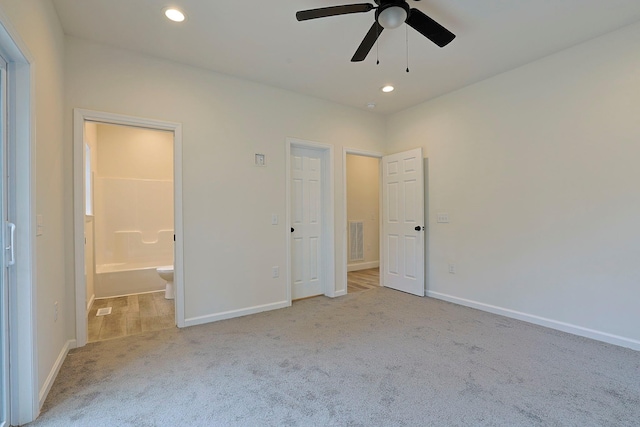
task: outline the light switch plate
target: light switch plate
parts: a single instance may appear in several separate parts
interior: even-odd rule
[[[278,225],[278,215],[276,214],[272,214],[272,225]]]
[[[449,214],[445,212],[441,212],[437,213],[437,223],[448,223],[450,222],[449,218]]]
[[[43,233],[44,226],[43,221],[43,215],[39,214],[36,217],[37,228],[36,229],[36,236],[41,236]]]

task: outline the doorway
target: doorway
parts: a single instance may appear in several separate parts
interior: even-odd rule
[[[380,162],[378,187],[380,204],[379,213],[380,222],[379,227],[379,285],[420,296],[425,296],[425,268],[426,232],[424,210],[424,162],[422,148],[415,149],[389,155],[355,149],[344,148],[343,153],[344,178],[348,176],[347,165],[347,156],[352,155],[378,158]],[[349,248],[348,244],[349,224],[345,224],[346,228],[343,244],[346,251],[344,258],[344,283],[348,284],[348,270]],[[348,218],[347,179],[344,179],[344,219]]]
[[[287,181],[286,185],[287,201],[287,231],[291,230],[287,243],[287,285],[288,301],[320,295],[335,296],[334,238],[333,165],[333,146],[307,141],[287,139],[286,145]]]
[[[166,327],[168,322],[179,327],[184,327],[184,293],[182,269],[182,163],[181,128],[180,124],[92,111],[76,109],[74,113],[74,204],[76,280],[76,333],[79,347],[91,341],[128,335],[145,330],[141,316],[145,318],[147,331],[159,325]],[[172,264],[174,277],[172,294],[156,270]],[[175,297],[170,307],[164,297]],[[110,309],[114,315],[100,319]],[[89,313],[94,315],[90,324],[87,320]]]
[[[347,293],[360,292],[380,287],[380,202],[380,157],[347,153],[345,157],[346,161],[346,181],[347,243],[346,247],[347,269]]]
[[[87,291],[88,342],[107,340],[154,330],[166,329],[175,326],[175,311],[172,291],[167,296],[166,283],[156,269],[163,267],[173,271],[174,255],[173,241],[174,229],[173,206],[173,132],[85,121],[85,279]]]

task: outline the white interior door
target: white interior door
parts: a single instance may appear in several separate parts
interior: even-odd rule
[[[422,147],[412,150],[383,157],[382,203],[383,207],[382,230],[383,236],[381,240],[383,259],[383,286],[421,296],[425,296],[425,283],[424,252],[425,248],[424,213],[424,180]]]
[[[323,216],[322,161],[323,156],[321,151],[308,148],[292,147],[291,152],[291,257],[291,272],[292,300],[323,294],[322,259],[323,254],[322,227]]]

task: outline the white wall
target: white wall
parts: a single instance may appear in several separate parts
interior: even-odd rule
[[[63,145],[64,53],[64,36],[55,11],[51,2],[35,0],[0,0],[0,6],[26,45],[34,61],[32,65],[35,91],[34,95],[36,160],[37,169],[35,186],[37,213],[43,215],[44,225],[43,235],[36,239],[36,278],[35,288],[37,303],[37,336],[38,382],[42,394],[46,388],[46,382],[69,338],[68,327],[72,322],[73,306],[68,304],[68,282],[65,276],[65,242],[70,230],[65,228],[65,207],[71,205],[70,192],[64,187],[65,162]],[[54,322],[54,304],[57,300],[59,307],[59,319]]]
[[[379,218],[379,194],[380,160],[377,158],[347,154],[347,221],[363,221],[364,261],[351,261],[347,258],[349,272],[364,268],[373,268],[378,266],[379,260],[379,231],[380,227]],[[351,243],[348,238],[348,246]]]
[[[634,25],[391,116],[388,123],[389,151],[397,151],[423,145],[429,159],[429,259],[428,290],[440,297],[453,297],[457,302],[490,305],[577,326],[576,332],[640,348],[640,309],[640,271],[637,260],[640,237],[640,192],[637,187],[640,180],[640,71],[640,25]],[[436,224],[436,212],[449,212],[450,224]],[[457,274],[448,274],[448,263],[456,263]]]
[[[344,224],[342,184],[342,146],[381,151],[384,141],[384,124],[378,115],[207,71],[67,37],[66,44],[67,98],[67,138],[71,137],[71,110],[78,107],[183,123],[183,166],[185,318],[203,322],[217,314],[280,303],[286,300],[285,273],[279,279],[271,279],[271,269],[274,265],[286,270],[286,244],[290,234],[286,230],[285,181],[285,139],[290,137],[335,145],[336,224]],[[336,249],[336,290],[344,289],[342,263],[345,255],[341,247]],[[257,152],[267,154],[267,167],[253,167],[253,155]],[[344,229],[337,226],[335,241],[342,241]],[[271,214],[279,214],[280,225],[271,225]],[[71,187],[72,177],[69,168],[65,182]]]

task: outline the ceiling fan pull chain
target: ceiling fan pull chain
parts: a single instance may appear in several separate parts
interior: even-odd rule
[[[407,65],[406,72],[408,73],[410,72],[409,67],[409,48],[408,29],[408,25],[405,25],[406,33],[406,55]]]
[[[379,28],[377,24],[376,27],[376,65],[378,65],[380,64],[379,57]]]

